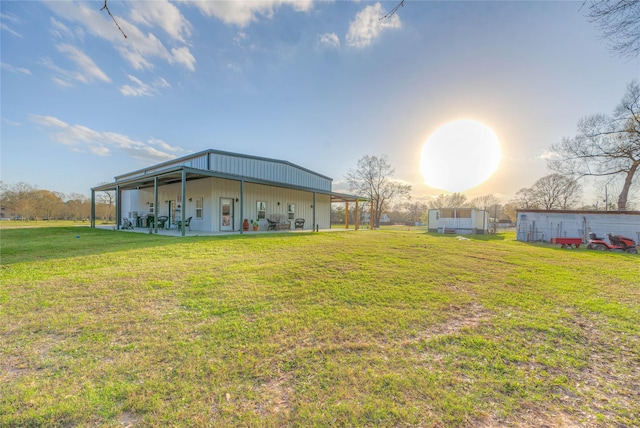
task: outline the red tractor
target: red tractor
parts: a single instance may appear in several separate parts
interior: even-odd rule
[[[587,249],[591,249],[603,251],[607,250],[619,251],[637,254],[637,249],[635,241],[633,239],[619,235],[608,234],[608,236],[610,243],[607,242],[602,238],[597,237],[595,233],[591,232],[589,235],[589,240],[587,244]]]

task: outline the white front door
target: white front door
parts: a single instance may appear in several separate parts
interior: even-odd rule
[[[220,198],[221,216],[221,220],[220,231],[233,231],[233,198]]]

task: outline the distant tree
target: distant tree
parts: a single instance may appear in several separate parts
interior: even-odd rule
[[[52,219],[62,217],[65,207],[62,193],[53,192],[48,190],[38,190],[33,192],[33,197],[35,204],[35,209],[36,217],[40,219]]]
[[[592,176],[599,177],[622,178],[623,184],[618,199],[618,210],[626,210],[629,193],[640,167],[640,85],[635,81],[628,85],[626,94],[611,117],[600,114],[584,118],[578,124],[578,135],[572,138],[564,138],[560,144],[553,145],[551,149],[555,156],[548,164],[551,169],[560,173],[572,175],[576,177]]]
[[[486,210],[488,211],[498,205],[500,205],[500,200],[492,194],[488,194],[474,198],[469,202],[469,205],[477,209],[482,210]]]
[[[532,188],[521,188],[510,202],[510,204],[517,208],[537,209],[540,208],[533,192]]]
[[[105,220],[112,220],[115,216],[115,209],[114,205],[115,201],[115,192],[111,191],[101,191],[96,196],[96,211],[97,215]]]
[[[512,223],[516,223],[517,217],[517,209],[519,208],[515,203],[511,202],[509,202],[503,206],[503,215],[507,217]]]
[[[73,193],[68,196],[66,203],[68,213],[67,217],[71,218],[75,220],[84,219],[89,218],[90,214],[90,201],[88,197],[84,195],[76,193]]]
[[[16,216],[25,219],[35,218],[36,216],[37,203],[36,188],[29,184],[24,182],[20,182],[13,185],[3,185],[2,190],[2,196],[1,203],[5,210]]]
[[[332,206],[331,211],[331,223],[334,224],[344,224],[345,222],[345,208],[342,206],[338,205],[336,206]]]
[[[399,201],[409,197],[411,189],[411,185],[404,184],[394,180],[392,176],[395,172],[394,168],[390,165],[386,155],[379,157],[366,155],[359,160],[355,170],[350,170],[346,176],[351,191],[359,195],[369,197],[373,202],[373,212],[374,226],[379,227],[381,214],[387,211],[391,203]]]
[[[403,208],[406,213],[406,221],[415,222],[420,221],[423,215],[427,212],[428,208],[427,204],[420,202],[406,202],[403,206]]]
[[[581,188],[577,181],[569,177],[557,173],[548,175],[537,180],[531,188],[523,188],[518,191],[515,196],[510,202],[515,208],[552,210],[557,209],[568,209],[574,207],[579,200],[582,193]]]
[[[433,209],[446,208],[456,208],[467,207],[468,203],[466,195],[459,193],[453,193],[451,194],[441,194],[437,196],[434,200],[429,201],[429,207]]]
[[[577,181],[568,177],[558,174],[551,174],[537,180],[531,189],[536,205],[548,210],[559,209],[568,209],[572,207],[578,202],[581,195],[581,188]]]
[[[640,0],[589,0],[587,17],[602,31],[603,35],[609,42],[613,50],[625,56],[632,57],[637,56],[640,52]]]

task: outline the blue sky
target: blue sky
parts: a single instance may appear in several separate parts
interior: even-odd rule
[[[439,126],[456,119],[475,119],[491,127],[500,139],[503,157],[497,173],[485,183],[467,192],[470,197],[492,193],[505,200],[548,173],[544,156],[550,145],[575,134],[577,120],[592,113],[611,113],[624,94],[627,84],[640,76],[640,60],[615,57],[581,8],[582,2],[434,2],[409,0],[390,19],[378,20],[398,2],[284,0],[242,1],[108,1],[109,8],[127,36],[126,40],[98,1],[1,1],[1,179],[6,185],[23,181],[44,189],[88,194],[90,188],[123,173],[208,148],[286,160],[333,178],[334,190],[345,191],[344,177],[363,155],[387,155],[396,172],[395,177],[412,185],[415,201],[443,192],[423,185],[419,159],[423,143]]]

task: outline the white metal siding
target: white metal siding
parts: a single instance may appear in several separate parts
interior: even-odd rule
[[[587,238],[589,232],[594,232],[600,237],[604,237],[609,233],[624,235],[637,241],[640,237],[640,215],[630,214],[616,214],[594,213],[531,212],[521,211],[518,215],[516,228],[518,241],[543,241],[548,242],[555,237],[568,237]]]
[[[234,231],[240,231],[245,218],[249,220],[257,218],[257,201],[265,201],[267,206],[266,217],[276,214],[288,217],[288,204],[295,204],[294,218],[291,222],[291,229],[295,228],[292,221],[299,217],[305,219],[304,229],[311,230],[314,226],[313,192],[303,191],[245,182],[244,213],[241,212],[240,201],[240,181],[217,178],[205,178],[186,182],[186,195],[182,196],[182,207],[185,211],[185,218],[192,217],[190,229],[197,231],[216,232],[220,231],[220,198],[230,198],[234,200],[233,221]],[[122,216],[131,218],[130,213],[137,210],[141,217],[149,212],[149,203],[154,201],[153,188],[137,189],[122,191]],[[181,192],[181,182],[158,187],[158,205],[155,209],[156,216],[169,216],[169,201],[176,201]],[[315,223],[322,229],[330,227],[330,195],[316,194],[316,214]],[[203,197],[203,219],[197,219],[195,209],[196,199]]]

